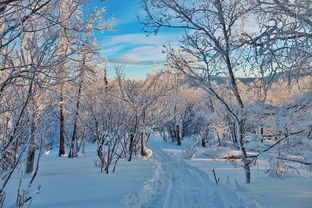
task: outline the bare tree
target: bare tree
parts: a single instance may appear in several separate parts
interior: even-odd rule
[[[128,79],[124,79],[122,72],[117,70],[117,80],[121,96],[118,98],[126,103],[127,109],[130,115],[129,125],[128,126],[129,156],[128,161],[131,161],[133,154],[137,153],[139,148],[142,150],[140,152],[144,154],[144,150],[146,141],[149,137],[147,136],[144,140],[144,133],[140,130],[150,128],[157,123],[157,119],[154,115],[157,111],[158,107],[157,106],[159,100],[163,97],[171,90],[171,86],[166,86],[161,83],[162,79],[162,72],[154,74],[152,74],[142,81],[136,81]]]
[[[236,130],[239,140],[239,144],[243,158],[243,162],[246,175],[246,182],[250,184],[250,169],[251,161],[248,155],[244,144],[245,136],[245,121],[244,110],[245,106],[242,99],[237,84],[237,72],[241,69],[237,66],[247,64],[243,58],[245,51],[246,44],[242,43],[239,32],[243,19],[248,17],[256,6],[250,1],[237,1],[239,0],[227,1],[214,0],[208,1],[190,1],[188,2],[176,0],[159,0],[157,1],[143,0],[146,13],[146,18],[143,22],[147,31],[152,31],[157,32],[163,27],[169,28],[184,29],[184,37],[181,42],[179,51],[167,46],[168,64],[169,66],[181,72],[194,81],[198,83],[209,93],[219,100],[226,108],[236,125]],[[211,83],[213,75],[224,75],[228,78],[230,89],[234,95],[239,110],[234,110],[225,99],[216,90]]]
[[[128,131],[127,127],[129,124],[129,115],[127,111],[128,109],[124,102],[116,96],[118,93],[118,89],[116,83],[107,84],[109,83],[105,73],[103,77],[101,73],[97,73],[92,82],[85,86],[85,90],[90,92],[81,97],[81,124],[87,127],[88,140],[95,142],[97,147],[96,150],[98,158],[96,163],[100,168],[102,173],[104,170],[107,174],[115,171],[118,160],[125,157],[127,153],[125,142]]]
[[[311,59],[312,55],[311,51],[312,39],[312,33],[311,29],[312,25],[311,16],[312,7],[310,1],[306,0],[293,1],[279,0],[257,0],[258,7],[253,13],[258,19],[254,21],[258,26],[258,31],[255,33],[244,31],[243,34],[246,40],[254,50],[254,58],[258,64],[260,73],[262,74],[264,82],[272,82],[281,77],[286,77],[289,81],[294,80],[298,80],[301,76],[311,75]]]

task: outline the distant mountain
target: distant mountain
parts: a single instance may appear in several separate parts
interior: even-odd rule
[[[293,79],[297,77],[308,76],[310,75],[311,77],[311,74],[302,74],[298,75],[287,73],[279,72],[262,78],[252,77],[241,77],[236,79],[240,80],[242,83],[246,84],[251,83],[257,80],[261,80],[265,82],[265,83],[272,82],[276,82],[281,79]],[[212,76],[212,80],[219,84],[223,84],[227,82],[228,80],[228,78],[224,76]],[[199,87],[198,84],[197,84],[190,80],[188,80],[191,86],[195,87]]]
[[[213,76],[212,79],[214,81],[218,83],[218,84],[222,84],[227,82],[228,80],[228,78],[227,77],[219,76]],[[253,82],[257,79],[255,78],[238,78],[239,80],[245,84],[252,82]]]

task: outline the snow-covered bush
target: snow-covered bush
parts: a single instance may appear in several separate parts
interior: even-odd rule
[[[196,136],[193,136],[185,138],[185,142],[184,143],[182,152],[184,160],[185,159],[190,160],[194,158],[195,154],[197,151],[198,146],[200,142],[200,141]]]

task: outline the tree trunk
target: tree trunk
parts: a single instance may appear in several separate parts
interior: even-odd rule
[[[80,106],[80,100],[82,89],[82,83],[80,83],[78,91],[78,94],[76,106],[76,111],[74,120],[73,131],[72,138],[70,146],[69,158],[76,157],[77,155],[77,150],[78,150],[77,146],[76,135],[78,123],[79,112]]]
[[[107,75],[107,71],[105,68],[104,73],[104,79],[105,93],[109,92],[108,91],[108,82]]]
[[[171,141],[174,142],[175,142],[175,138],[176,140],[175,136],[174,127],[173,129],[173,124],[170,123],[168,126],[169,134],[171,138]]]
[[[221,146],[221,140],[218,132],[216,132],[217,137],[218,141],[218,145]]]
[[[232,122],[230,123],[231,127],[231,135],[233,143],[233,145],[237,148],[238,148],[238,144],[236,130],[235,132],[236,127],[235,126],[235,122]]]
[[[246,165],[244,167],[246,178],[246,183],[249,184],[250,184],[251,180],[251,175],[250,164]]]
[[[59,152],[59,156],[65,155],[66,154],[65,149],[65,114],[64,116],[65,112],[64,95],[65,88],[64,83],[62,83],[60,89],[60,139]]]
[[[28,149],[27,158],[26,169],[26,173],[30,173],[34,171],[33,170],[35,157],[36,146],[35,148],[36,142],[36,137],[35,133],[36,129],[36,120],[37,110],[37,106],[36,101],[34,96],[32,99],[32,111],[31,122],[30,139],[30,143]]]
[[[260,132],[261,136],[261,141],[263,144],[264,139],[263,141],[264,129],[262,126]]]
[[[179,145],[181,145],[181,141],[180,130],[179,125],[176,125],[175,135],[177,140],[177,145],[181,146]]]
[[[240,112],[239,117],[236,117],[237,121],[238,119],[239,138],[240,149],[243,156],[243,160],[246,178],[246,183],[249,184],[251,180],[250,162],[245,148],[244,146],[245,128],[245,124],[244,117],[245,119],[244,110],[244,104],[241,98],[237,85],[236,79],[234,74],[230,57],[228,37],[225,29],[225,25],[223,25],[223,29],[224,35],[226,39],[226,53],[224,57],[226,63],[230,81],[233,93],[234,93],[235,97],[240,108]]]
[[[141,156],[145,156],[146,154],[144,150],[145,145],[144,144],[144,134],[142,131],[140,135],[141,139]]]
[[[238,125],[239,127],[239,139],[240,147],[243,158],[244,167],[246,179],[246,183],[249,184],[251,181],[251,174],[250,165],[250,161],[248,157],[247,152],[244,146],[245,127],[243,126],[245,125],[243,120],[241,120]]]
[[[134,138],[134,134],[131,134],[130,137],[130,141],[129,152],[129,156],[128,161],[131,161],[132,160],[133,148]]]

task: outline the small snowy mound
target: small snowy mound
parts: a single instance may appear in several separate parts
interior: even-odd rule
[[[45,151],[44,152],[45,155],[49,155],[51,151],[49,150]]]
[[[145,158],[150,158],[151,157],[153,152],[152,151],[151,149],[145,147],[143,150],[143,155],[141,155]]]

